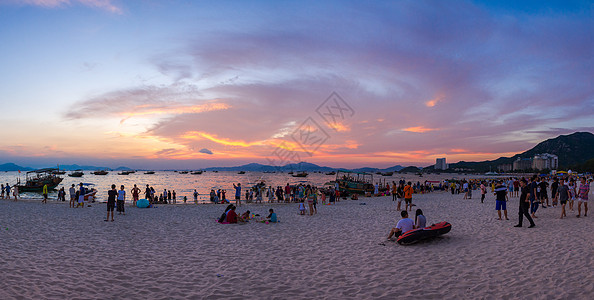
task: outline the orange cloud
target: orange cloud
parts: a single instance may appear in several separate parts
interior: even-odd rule
[[[440,94],[436,97],[424,103],[428,107],[433,107],[437,105],[437,103],[442,101],[445,97],[445,96]]]
[[[137,111],[127,112],[123,112],[122,115],[126,117],[126,119],[133,117],[140,116],[153,115],[174,114],[195,113],[199,113],[218,110],[223,110],[228,109],[232,106],[224,103],[207,103],[203,104],[190,106],[173,107],[169,108],[165,107],[153,107],[150,105],[144,105],[136,106],[135,109]]]
[[[208,133],[196,131],[190,131],[182,135],[181,138],[185,139],[194,140],[201,140],[206,139],[216,143],[221,144],[227,146],[247,147],[256,146],[261,146],[266,144],[266,141],[247,142],[239,140],[232,140],[224,138],[220,138]]]
[[[438,128],[427,128],[423,126],[417,126],[415,127],[411,127],[403,129],[401,130],[405,131],[417,133],[422,133],[439,130]]]

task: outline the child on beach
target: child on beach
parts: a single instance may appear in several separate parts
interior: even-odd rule
[[[271,209],[273,208],[269,209],[269,215],[267,216],[267,220],[272,223],[276,223],[278,220],[277,221],[277,216],[273,209]]]
[[[124,189],[124,185],[121,185],[121,187],[119,191],[118,190],[117,201],[117,210],[119,215],[124,214],[125,216],[125,202],[126,192]]]
[[[306,209],[304,204],[302,200],[299,204],[299,207],[300,215],[305,215],[305,213]]]
[[[496,201],[496,208],[498,215],[498,220],[502,220],[501,217],[501,210],[505,211],[504,212],[505,220],[509,220],[507,214],[506,206],[506,202],[508,199],[507,193],[507,188],[500,182],[499,182],[495,189]]]

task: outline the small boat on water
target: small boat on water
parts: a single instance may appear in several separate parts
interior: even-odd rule
[[[153,171],[146,171],[148,172],[144,172],[144,174],[155,174],[155,172]]]
[[[65,171],[55,170],[57,171],[53,171],[52,174],[55,175],[62,175],[66,174],[66,171]]]
[[[106,170],[96,170],[98,171],[94,171],[93,174],[96,175],[107,175],[109,172]]]
[[[95,185],[91,183],[83,183],[83,186],[85,190],[84,197],[85,202],[95,202],[95,196],[97,192],[96,188],[95,190]]]
[[[203,173],[203,171],[195,171],[190,174],[194,175],[199,175]]]
[[[295,172],[291,171],[287,173],[290,175],[295,174],[293,173]]]
[[[380,174],[383,176],[391,176],[395,173],[393,172],[384,172]]]
[[[338,185],[339,191],[342,193],[350,194],[354,193],[361,194],[369,193],[373,192],[375,188],[373,184],[373,175],[369,173],[361,172],[338,171],[336,175],[336,179],[335,181]]]
[[[324,174],[326,175],[334,175],[337,173],[333,171],[332,172],[328,172]]]
[[[247,172],[243,171],[239,171],[238,174],[244,174]]]
[[[307,172],[303,171],[301,172],[299,172],[295,174],[292,174],[293,177],[307,177],[309,174]]]
[[[128,175],[136,172],[132,171],[123,171],[117,174],[120,175]]]
[[[70,177],[81,177],[85,174],[81,171],[83,170],[76,170],[71,173],[67,175]]]
[[[19,192],[42,192],[44,185],[48,185],[48,189],[53,189],[61,183],[63,179],[52,172],[59,170],[55,168],[48,168],[46,169],[41,169],[27,172],[26,175],[25,183],[21,183],[19,178],[15,186],[19,188]]]

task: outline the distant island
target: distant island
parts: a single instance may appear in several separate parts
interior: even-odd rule
[[[546,168],[534,168],[529,162],[540,155],[547,154],[555,156],[558,161],[558,169],[563,170],[571,169],[580,172],[594,172],[594,134],[587,132],[577,132],[569,135],[563,135],[541,142],[531,149],[511,157],[501,157],[495,160],[476,162],[470,162],[462,161],[450,164],[445,169],[439,170],[433,165],[424,167],[395,165],[387,168],[379,168],[365,167],[352,169],[321,166],[312,163],[304,162],[276,166],[254,163],[231,167],[221,167],[195,168],[206,171],[235,171],[258,172],[281,172],[296,171],[319,172],[329,172],[339,170],[358,172],[377,173],[394,172],[411,173],[424,172],[422,173],[458,172],[473,173],[522,171],[527,172],[550,171]],[[64,171],[81,170],[129,171],[134,169],[123,166],[114,168],[72,164],[70,165],[54,165]],[[0,171],[30,171],[34,168],[17,165],[13,163],[0,164]]]

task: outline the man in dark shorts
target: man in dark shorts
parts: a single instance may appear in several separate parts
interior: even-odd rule
[[[501,181],[499,181],[494,191],[496,196],[496,208],[498,215],[498,220],[502,220],[501,217],[501,210],[505,211],[504,212],[505,219],[508,220],[506,205],[507,197],[507,187],[503,186]]]
[[[151,203],[153,203],[153,200],[151,196],[152,192],[148,184],[146,185],[145,194],[145,198]]]
[[[541,205],[543,208],[547,208],[549,205],[549,200],[548,196],[547,189],[549,185],[545,178],[541,178],[541,180],[539,184],[540,190],[540,197]],[[546,199],[546,203],[545,205],[545,201]]]
[[[562,218],[567,216],[566,215],[565,206],[568,200],[571,196],[569,190],[569,186],[565,185],[565,181],[562,177],[559,184],[557,189],[557,193],[555,196],[559,201],[561,205],[562,210],[560,219],[564,219]]]
[[[111,189],[112,187],[112,189],[108,191],[107,210],[107,216],[105,220],[103,221],[109,221],[109,217],[111,212],[111,219],[112,223],[114,220],[113,216],[116,203],[116,198],[118,195],[115,184],[112,184]]]
[[[530,207],[530,203],[529,199],[530,195],[529,188],[527,187],[527,183],[525,179],[521,179],[520,183],[521,191],[520,199],[519,204],[519,223],[513,227],[522,227],[523,219],[524,215],[530,223],[529,229],[535,227],[535,224],[529,213]]]
[[[553,180],[553,182],[551,185],[551,190],[552,206],[555,207],[557,206],[558,200],[557,193],[559,185],[559,180],[556,176]]]

